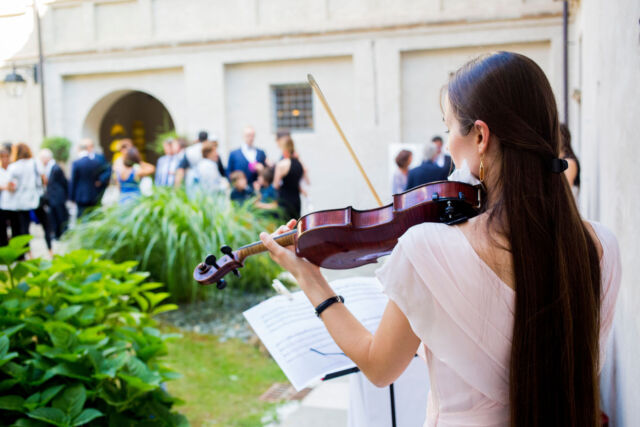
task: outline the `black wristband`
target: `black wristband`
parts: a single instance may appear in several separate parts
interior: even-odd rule
[[[333,304],[338,302],[343,303],[344,303],[344,299],[341,295],[338,295],[331,297],[321,303],[315,308],[315,312],[318,317],[320,317],[321,313]]]

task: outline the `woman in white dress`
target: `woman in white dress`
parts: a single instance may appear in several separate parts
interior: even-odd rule
[[[33,158],[29,146],[25,143],[18,143],[12,147],[12,158],[15,160],[7,167],[7,173],[9,181],[9,190],[2,193],[2,199],[0,203],[5,210],[11,211],[12,215],[12,237],[29,233],[30,215],[30,211],[36,209],[39,205],[43,186],[41,175]]]
[[[483,181],[486,191],[482,213],[457,227],[436,223],[422,223],[406,231],[377,275],[390,299],[376,334],[371,334],[343,305],[316,266],[297,256],[291,248],[282,248],[265,232],[260,237],[274,260],[292,272],[337,344],[374,384],[384,386],[398,378],[421,346],[425,350],[431,386],[427,406],[426,425],[442,427],[539,427],[543,426],[594,427],[600,425],[598,373],[602,365],[604,345],[610,332],[620,281],[620,256],[615,236],[601,224],[582,220],[563,172],[567,165],[560,157],[560,130],[554,94],[543,70],[528,57],[509,52],[499,52],[469,61],[450,78],[444,101],[444,121],[449,131],[449,148],[455,165],[467,163],[472,174]],[[293,230],[296,221],[291,221],[277,233]]]

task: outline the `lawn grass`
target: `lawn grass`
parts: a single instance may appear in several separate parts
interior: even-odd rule
[[[274,412],[274,405],[257,400],[274,382],[287,382],[286,378],[274,361],[253,346],[236,339],[220,343],[216,336],[191,333],[182,333],[182,337],[169,342],[169,355],[166,359],[168,365],[184,376],[179,379],[171,381],[167,384],[169,392],[174,396],[182,399],[185,403],[176,409],[186,415],[193,427],[206,426],[232,426],[245,427],[262,426],[261,420],[265,413]]]

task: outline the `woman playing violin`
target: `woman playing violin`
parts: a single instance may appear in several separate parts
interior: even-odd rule
[[[449,147],[454,163],[460,165],[466,160],[473,174],[485,184],[487,197],[483,213],[456,227],[435,223],[422,223],[406,231],[382,268],[375,272],[390,299],[378,329],[372,336],[340,302],[328,305],[319,315],[336,342],[374,384],[383,386],[391,383],[402,373],[421,345],[424,349],[431,380],[426,426],[597,426],[599,418],[598,374],[603,361],[604,343],[610,331],[620,280],[620,261],[616,238],[602,225],[581,219],[564,175],[560,153],[558,116],[552,89],[542,70],[531,59],[515,53],[499,52],[466,63],[449,81],[443,103],[445,125],[449,130]],[[278,244],[265,232],[260,237],[274,260],[292,273],[314,307],[336,296],[317,267]],[[294,219],[277,231],[284,234],[295,226]]]

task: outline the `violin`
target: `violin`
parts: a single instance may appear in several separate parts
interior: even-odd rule
[[[376,262],[378,258],[390,254],[402,234],[410,227],[425,222],[438,222],[454,225],[465,221],[477,214],[482,204],[482,187],[455,181],[435,181],[393,196],[393,203],[369,210],[358,210],[351,207],[313,212],[300,218],[295,229],[273,238],[281,246],[294,246],[296,255],[303,258],[320,267],[331,269],[349,269]],[[220,258],[210,254],[196,267],[193,275],[195,280],[202,285],[217,283],[217,288],[222,289],[227,285],[222,277],[231,272],[237,275],[249,256],[268,251],[262,242],[258,241],[241,247],[236,250],[224,245],[220,250],[224,255]]]
[[[296,229],[273,238],[281,246],[294,246],[297,255],[320,267],[331,269],[349,269],[376,262],[378,258],[390,254],[402,234],[410,227],[425,222],[441,222],[452,225],[463,222],[477,214],[482,204],[482,187],[456,181],[438,181],[425,184],[393,196],[393,202],[384,207],[315,80],[309,73],[307,80],[321,102],[378,204],[378,208],[360,211],[351,207],[320,211],[308,214],[299,219]],[[246,257],[268,251],[262,242],[258,241],[234,250],[228,246],[223,246],[220,250],[224,254],[220,259],[210,254],[196,267],[193,275],[195,280],[202,285],[217,283],[218,290],[227,287],[223,277],[231,271],[238,276]]]

